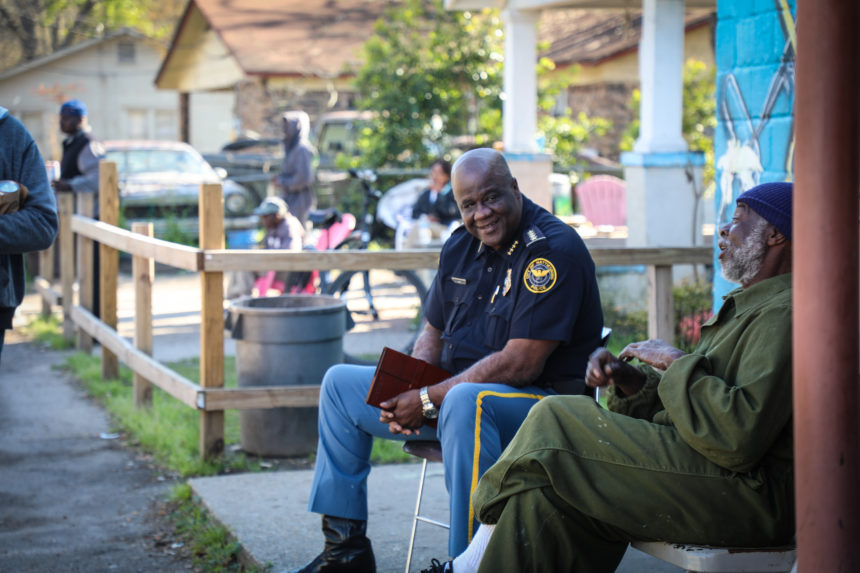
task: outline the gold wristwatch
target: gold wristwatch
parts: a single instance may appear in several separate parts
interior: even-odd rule
[[[420,389],[420,396],[422,404],[423,416],[428,419],[434,419],[438,417],[438,410],[432,402],[429,397],[428,392],[428,387],[426,386]]]

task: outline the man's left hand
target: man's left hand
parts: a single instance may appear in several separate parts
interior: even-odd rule
[[[390,433],[407,435],[420,434],[419,428],[425,424],[422,403],[420,397],[419,390],[409,390],[381,403],[380,422],[388,424]]]
[[[625,347],[619,355],[620,359],[629,361],[634,358],[659,370],[666,370],[676,359],[685,355],[684,352],[671,346],[662,340],[656,339],[640,342],[632,343]]]

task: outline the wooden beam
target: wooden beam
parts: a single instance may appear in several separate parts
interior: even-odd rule
[[[255,409],[263,409],[283,407],[318,407],[320,386],[295,385],[293,386],[268,386],[233,388],[202,389],[198,398],[198,407],[204,410]]]
[[[70,313],[73,302],[74,282],[75,278],[74,257],[74,236],[71,225],[71,220],[74,210],[74,194],[67,192],[57,193],[58,199],[58,209],[60,221],[59,230],[61,289],[63,312],[63,338],[70,343],[74,338],[74,324],[71,318]]]
[[[43,304],[43,308],[42,312],[45,316],[45,307],[49,308],[48,315],[50,315],[52,306],[58,305],[62,305],[62,296],[60,292],[55,290],[50,282],[42,276],[34,277],[33,284],[34,288],[42,300]]]
[[[94,283],[99,278],[94,276],[94,241],[87,236],[77,235],[77,268],[79,305],[90,311],[94,312]],[[89,193],[82,193],[76,195],[77,205],[77,212],[84,217],[92,218],[95,212],[94,201],[94,195]],[[93,348],[92,338],[87,335],[86,331],[78,330],[77,335],[77,348],[89,354]]]
[[[632,248],[596,248],[589,251],[596,266],[617,266],[660,265],[692,264],[713,265],[713,251],[711,247],[661,248],[647,248],[636,247]]]
[[[74,232],[96,240],[103,244],[134,255],[152,259],[160,263],[174,267],[197,272],[201,269],[202,251],[193,247],[181,245],[150,237],[141,236],[124,229],[83,217],[77,216],[72,218],[72,228]]]
[[[648,339],[661,339],[670,344],[674,344],[674,315],[672,269],[671,265],[649,265],[647,270],[648,278]]]
[[[366,251],[361,250],[311,251],[296,252],[267,250],[214,250],[206,249],[203,255],[203,267],[208,271],[274,270],[279,271],[342,270],[362,270],[380,268],[398,270],[436,268],[439,258],[439,249]]]
[[[130,343],[84,308],[75,305],[71,310],[71,318],[78,327],[100,342],[102,346],[109,349],[134,371],[139,373],[160,388],[181,402],[193,408],[197,408],[197,397],[201,387],[164,366],[151,357],[133,347]]]
[[[369,251],[345,250],[314,252],[299,252],[252,250],[220,250],[206,249],[203,253],[203,266],[206,270],[217,271],[265,270],[288,271],[331,270],[361,270],[379,268],[398,270],[435,268],[438,264],[439,250],[431,249]],[[601,266],[615,265],[622,266],[690,264],[712,265],[713,253],[711,247],[693,247],[689,248],[603,248],[589,250],[596,265]]]
[[[100,261],[100,275],[97,279],[99,287],[100,311],[101,320],[115,330],[117,326],[117,308],[119,263],[117,250],[105,244],[99,243]],[[117,225],[119,218],[118,172],[116,162],[101,160],[99,166],[99,200],[100,220],[110,225]],[[102,379],[117,379],[119,375],[119,365],[117,356],[103,346],[102,351]]]
[[[54,247],[53,244],[46,249],[39,252],[39,275],[33,283],[37,283],[39,278],[46,282],[48,288],[40,291],[37,284],[35,289],[41,294],[41,315],[46,318],[52,314],[52,306],[57,304],[57,297],[48,298],[48,293],[53,293],[52,285],[54,278]]]
[[[153,349],[153,330],[152,296],[154,273],[154,260],[138,256],[134,256],[132,260],[132,273],[135,291],[135,306],[134,319],[135,329],[133,342],[136,349],[152,357]],[[134,408],[144,408],[152,405],[152,383],[136,371],[133,375]],[[151,237],[153,233],[153,223],[137,222],[132,224],[132,232]]]
[[[205,388],[224,388],[224,330],[223,307],[223,272],[211,272],[203,271],[201,275],[201,343],[200,372],[201,386]],[[200,236],[200,244],[203,249],[224,249],[223,195],[220,184],[203,184],[200,189],[199,204]],[[207,458],[222,454],[224,445],[224,411],[200,411],[200,449],[202,457]]]

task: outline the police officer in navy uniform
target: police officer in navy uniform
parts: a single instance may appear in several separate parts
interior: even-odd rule
[[[60,129],[67,137],[62,141],[63,153],[60,165],[60,179],[50,182],[53,189],[58,192],[94,193],[94,219],[99,217],[98,187],[99,183],[99,161],[104,158],[104,147],[93,135],[87,121],[87,107],[82,101],[75,99],[64,102],[60,109]],[[100,270],[99,243],[93,242],[93,268],[95,280],[93,282],[93,315],[100,317],[99,274]]]
[[[408,391],[382,404],[382,410],[364,404],[374,368],[338,364],[328,371],[321,387],[319,418],[320,439],[308,510],[321,514],[325,544],[323,552],[299,572],[375,571],[375,561],[366,531],[367,509],[366,481],[373,436],[395,439],[438,439],[442,446],[451,517],[449,553],[456,556],[466,547],[477,523],[469,500],[475,484],[511,440],[533,404],[548,394],[583,391],[582,375],[590,352],[600,345],[602,315],[593,262],[578,233],[522,195],[501,153],[485,148],[468,151],[453,165],[452,188],[465,224],[443,245],[437,274],[426,302],[427,325],[416,343],[413,355],[452,371],[453,377],[433,386]],[[437,417],[436,431],[424,422]]]

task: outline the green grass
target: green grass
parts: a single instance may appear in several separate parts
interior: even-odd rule
[[[153,402],[151,408],[135,409],[133,404],[132,373],[128,368],[121,366],[119,380],[101,380],[101,362],[99,358],[78,351],[67,359],[66,366],[85,386],[89,393],[101,401],[112,416],[117,430],[127,433],[131,442],[153,454],[158,462],[183,477],[209,475],[237,471],[253,471],[261,469],[259,460],[241,454],[231,455],[228,447],[224,457],[203,461],[199,454],[199,412],[187,406],[157,388],[153,388]],[[238,411],[225,411],[225,444],[230,445],[239,441]],[[199,362],[195,359],[166,365],[196,383],[199,378]],[[236,385],[232,358],[227,358],[225,386],[232,387]]]
[[[184,477],[212,475],[225,472],[258,471],[261,467],[261,461],[258,457],[230,453],[232,445],[240,443],[239,413],[235,410],[225,411],[225,457],[204,462],[199,455],[199,413],[170,396],[158,388],[153,388],[153,404],[151,408],[135,410],[133,404],[132,371],[121,365],[119,380],[101,380],[101,359],[79,351],[68,358],[65,365],[85,386],[90,394],[100,400],[113,418],[116,430],[126,433],[131,443],[154,455],[158,463]],[[57,318],[53,316],[46,320],[41,317],[32,321],[24,330],[38,342],[58,350],[72,346],[62,338],[61,325]],[[415,458],[403,452],[399,442],[375,438],[370,461],[375,464],[414,462]],[[199,383],[199,359],[187,360],[166,365],[193,382]],[[237,387],[235,358],[228,356],[225,360],[225,387]],[[361,357],[373,361],[378,360],[378,354]]]
[[[402,442],[378,438],[374,438],[373,446],[371,454],[371,462],[375,464],[404,463],[417,463],[419,459],[402,451]]]
[[[216,573],[236,571],[251,573],[268,571],[269,567],[262,568],[242,565],[239,560],[241,546],[229,531],[212,518],[193,495],[190,485],[182,484],[172,489],[170,500],[172,510],[170,516],[175,526],[178,539],[185,543],[191,555],[193,564],[196,570]]]
[[[62,327],[59,318],[55,315],[51,315],[47,318],[40,316],[30,321],[23,329],[26,334],[34,339],[40,344],[55,350],[60,350],[72,348],[73,343],[64,339],[62,335]]]

